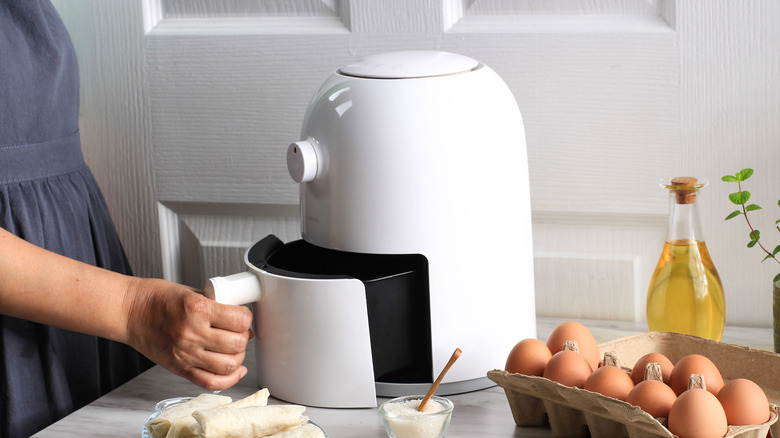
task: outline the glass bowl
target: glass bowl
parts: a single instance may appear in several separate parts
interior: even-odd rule
[[[192,399],[194,397],[176,397],[163,400],[157,403],[155,407],[155,412],[147,419],[147,423],[162,413],[169,409]],[[146,424],[142,428],[141,438],[151,438],[151,433]],[[322,430],[324,438],[329,438],[328,434],[318,425],[310,420],[306,422],[313,425]]]
[[[437,396],[432,396],[423,412],[418,412],[417,408],[424,397],[423,395],[411,395],[392,399],[382,404],[379,410],[382,417],[385,429],[389,438],[440,438],[444,437],[450,422],[454,405],[450,400]]]

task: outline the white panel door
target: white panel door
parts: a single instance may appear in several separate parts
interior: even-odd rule
[[[728,323],[769,325],[770,280],[776,267],[759,264],[760,254],[747,250],[744,225],[721,220],[731,211],[720,176],[749,166],[757,169],[751,187],[766,209],[765,235],[771,237],[780,182],[778,145],[780,138],[778,71],[780,5],[772,0],[737,2],[726,0],[398,0],[391,2],[360,0],[54,0],[74,36],[82,71],[82,135],[86,156],[101,183],[136,271],[139,275],[160,275],[199,287],[206,277],[240,271],[243,249],[271,232],[286,241],[298,238],[297,187],[286,174],[285,147],[298,138],[305,106],[322,80],[338,67],[362,56],[390,50],[423,49],[452,51],[473,57],[492,67],[510,86],[524,115],[530,169],[538,314],[574,317],[643,320],[646,288],[664,240],[667,213],[666,194],[656,183],[663,177],[691,174],[711,179],[702,199],[706,239],[727,290]]]

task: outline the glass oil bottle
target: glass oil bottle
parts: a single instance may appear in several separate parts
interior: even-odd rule
[[[669,219],[667,236],[660,259],[652,276],[648,290],[646,315],[649,331],[667,331],[693,335],[716,340],[721,339],[725,321],[725,299],[721,281],[704,242],[697,201],[699,190],[706,185],[707,181],[689,177],[681,177],[661,182],[661,186],[669,190]]]

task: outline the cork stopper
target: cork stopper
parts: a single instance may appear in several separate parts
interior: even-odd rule
[[[695,190],[676,190],[672,189],[677,204],[690,204],[694,203],[696,197],[697,191]],[[671,180],[672,186],[693,186],[697,184],[697,179],[693,177],[676,177]]]
[[[660,363],[656,362],[651,362],[646,364],[645,374],[644,376],[644,380],[650,380],[663,381],[662,373]]]
[[[706,390],[706,384],[704,378],[702,374],[691,374],[689,377],[688,389],[693,389],[697,388]]]
[[[620,367],[619,357],[617,353],[613,351],[609,351],[604,353],[603,361],[602,362],[602,366],[609,366]]]

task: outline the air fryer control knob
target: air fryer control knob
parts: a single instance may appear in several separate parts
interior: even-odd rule
[[[318,163],[317,156],[314,144],[308,140],[291,143],[287,152],[287,162],[288,170],[293,180],[298,183],[311,181],[317,176]]]

